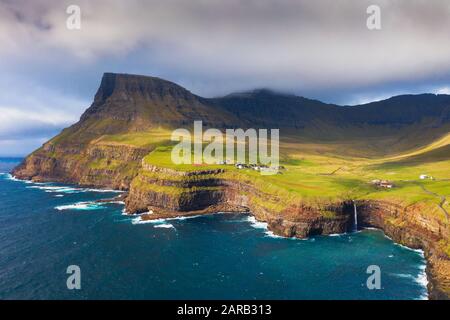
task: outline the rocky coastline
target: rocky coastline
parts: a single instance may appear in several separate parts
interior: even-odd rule
[[[450,260],[437,244],[449,235],[447,226],[443,225],[438,221],[423,221],[419,211],[428,209],[412,206],[405,208],[398,204],[376,200],[345,200],[333,203],[316,203],[312,205],[299,202],[296,206],[290,206],[280,212],[270,208],[267,203],[279,201],[275,196],[262,192],[250,183],[231,179],[225,175],[223,170],[184,172],[144,164],[134,178],[129,180],[129,185],[123,184],[120,189],[129,191],[122,197],[128,214],[141,214],[141,219],[148,220],[207,214],[218,212],[239,212],[250,213],[259,221],[267,223],[268,229],[276,235],[287,237],[305,238],[317,235],[327,235],[351,232],[355,224],[355,208],[357,213],[358,227],[363,228],[371,227],[380,229],[395,242],[411,248],[423,250],[427,263],[428,290],[430,299],[449,299],[450,287]],[[49,181],[49,180],[87,185],[79,182],[89,180],[76,177],[59,176],[44,177],[40,175],[30,176],[30,161],[14,169],[13,174],[18,178],[39,181]],[[101,187],[118,189],[118,185],[110,181],[101,185]],[[36,161],[31,161],[34,167]]]
[[[370,139],[389,138],[375,147],[395,151],[391,142],[391,136],[408,136],[400,150],[416,149],[418,145],[427,145],[449,131],[449,95],[410,95],[395,97],[365,106],[344,108],[300,97],[261,91],[212,99],[202,98],[171,82],[158,78],[133,75],[105,73],[92,104],[81,117],[80,121],[64,130],[28,156],[12,173],[17,178],[39,182],[51,181],[127,191],[124,201],[128,214],[141,214],[142,219],[150,219],[217,212],[251,212],[257,220],[267,223],[269,229],[276,235],[302,238],[318,235],[326,235],[354,231],[355,219],[359,228],[372,227],[381,229],[396,242],[423,251],[427,260],[428,287],[430,299],[450,299],[450,234],[448,218],[435,203],[402,204],[400,199],[378,199],[335,195],[331,199],[325,194],[316,193],[312,197],[289,193],[288,186],[281,187],[224,170],[200,170],[184,172],[164,167],[159,161],[146,163],[145,157],[161,145],[167,145],[163,128],[186,128],[199,118],[209,128],[282,128],[285,132],[295,133],[294,137],[303,136],[314,145],[323,132],[331,133],[321,142],[338,141],[345,142],[345,150],[356,135],[364,137],[360,142],[365,146]],[[448,160],[448,146],[433,151],[432,159]],[[428,131],[426,140],[416,135],[411,138],[409,128],[416,125],[414,132]],[[355,145],[354,153],[360,157],[361,151]],[[316,144],[320,153],[328,149]]]

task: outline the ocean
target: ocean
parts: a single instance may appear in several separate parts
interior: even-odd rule
[[[377,230],[366,230],[342,235],[320,236],[302,240],[277,237],[268,231],[265,224],[257,222],[250,216],[239,214],[218,214],[145,223],[135,216],[123,215],[124,205],[116,202],[99,203],[94,200],[113,198],[118,192],[91,189],[57,183],[40,184],[15,180],[8,172],[21,159],[3,158],[0,162],[0,208],[0,299],[427,299],[425,261],[422,253],[396,244]],[[366,284],[368,277],[367,268],[372,265],[379,265],[381,289],[369,290]],[[73,264],[79,267],[81,289],[68,290],[66,282],[69,276],[66,269]]]

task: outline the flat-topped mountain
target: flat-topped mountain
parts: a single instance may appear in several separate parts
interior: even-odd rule
[[[355,152],[363,156],[396,153],[430,143],[450,130],[450,96],[429,94],[397,96],[389,99],[358,106],[339,106],[297,96],[279,93],[265,89],[233,94],[218,98],[202,98],[174,83],[159,78],[126,74],[105,73],[91,106],[84,112],[79,121],[48,142],[44,146],[33,153],[31,158],[41,157],[41,162],[47,163],[50,155],[60,154],[62,157],[51,157],[55,169],[49,178],[54,178],[56,172],[69,180],[74,173],[72,166],[82,161],[70,161],[71,166],[60,166],[61,159],[68,154],[78,154],[106,145],[109,140],[115,140],[115,136],[142,133],[138,143],[139,147],[151,145],[154,138],[151,134],[146,139],[146,132],[153,130],[169,130],[180,127],[190,128],[195,120],[202,120],[205,127],[228,128],[280,128],[281,140],[290,139],[311,143],[352,142],[346,149],[336,148],[337,153]],[[30,157],[15,173],[28,177],[44,177],[49,174],[48,165],[27,165]],[[146,153],[147,149],[143,147],[142,154]]]
[[[281,139],[290,139],[314,143],[351,141],[353,145],[345,150],[337,148],[336,152],[341,153],[354,149],[358,152],[366,155],[395,153],[430,143],[449,131],[450,123],[450,96],[428,94],[398,96],[385,100],[357,106],[339,106],[297,96],[279,93],[264,89],[228,95],[220,98],[202,98],[174,83],[159,78],[136,75],[105,73],[91,106],[84,112],[79,121],[48,142],[32,155],[45,158],[55,154],[78,154],[100,144],[104,146],[116,135],[126,135],[142,133],[138,146],[151,145],[152,135],[145,141],[146,132],[153,130],[169,130],[180,127],[190,128],[195,120],[202,120],[205,127],[228,128],[280,128]],[[25,165],[16,170],[16,174],[27,172],[26,177],[42,176],[42,166],[36,165],[32,167]],[[67,172],[61,175],[73,175],[71,168],[59,168]],[[61,159],[53,156],[56,168]],[[24,166],[29,168],[23,171]]]
[[[171,82],[157,78],[136,75],[105,73],[92,104],[83,114],[78,123],[62,132],[63,139],[57,139],[59,144],[70,144],[74,142],[81,143],[87,143],[93,139],[105,134],[112,134],[143,131],[160,126],[176,127],[189,125],[195,120],[201,119],[208,125],[222,127],[228,122],[240,122],[232,114],[219,110],[211,110],[210,106],[205,104],[203,99],[193,94],[187,90]]]
[[[28,156],[13,172],[16,177],[38,181],[56,181],[127,190],[126,209],[130,214],[154,211],[152,215],[142,215],[142,220],[214,212],[238,211],[251,212],[258,220],[267,222],[270,229],[277,234],[290,237],[302,237],[351,231],[356,227],[380,227],[394,240],[411,247],[425,250],[428,262],[429,290],[433,299],[450,297],[450,245],[448,192],[450,185],[450,96],[429,94],[401,96],[357,106],[339,106],[297,96],[265,90],[255,90],[214,98],[199,97],[178,85],[158,78],[133,75],[105,73],[92,104],[77,123],[66,129]],[[205,127],[230,128],[280,129],[280,153],[283,170],[272,176],[263,176],[251,169],[240,169],[230,165],[194,166],[178,166],[171,162],[171,133],[174,128],[191,128],[195,120],[202,120]]]
[[[411,125],[433,131],[426,133],[424,143],[443,133],[442,126],[446,127],[450,121],[450,96],[429,94],[397,96],[389,99],[358,106],[339,106],[297,96],[278,93],[268,90],[256,90],[249,92],[233,94],[220,98],[201,98],[176,84],[159,78],[136,75],[105,73],[92,104],[81,117],[80,121],[63,132],[61,139],[57,139],[58,143],[86,143],[102,135],[142,131],[161,126],[169,128],[190,127],[194,120],[202,120],[205,126],[221,128],[251,127],[258,128],[276,128],[285,129],[286,134],[296,134],[313,139],[324,139],[344,138],[355,135],[355,131],[361,136],[391,136]]]

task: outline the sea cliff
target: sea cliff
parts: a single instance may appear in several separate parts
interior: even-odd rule
[[[368,200],[353,200],[349,199],[333,203],[319,202],[305,204],[299,201],[297,205],[288,206],[280,211],[274,204],[283,199],[263,192],[250,183],[229,175],[224,170],[185,172],[145,165],[133,181],[126,199],[126,209],[130,214],[143,213],[142,220],[166,218],[177,216],[231,211],[250,212],[256,219],[267,223],[269,228],[274,234],[286,237],[304,238],[316,235],[326,235],[354,231],[356,220],[359,228],[372,227],[381,229],[396,242],[414,249],[423,250],[428,263],[427,269],[429,297],[433,299],[448,299],[450,291],[450,259],[439,244],[447,243],[449,235],[448,225],[443,224],[440,219],[427,219],[422,213],[433,208],[419,205],[406,207],[386,201]]]
[[[266,222],[270,230],[280,236],[301,238],[354,231],[355,226],[380,228],[396,242],[424,251],[427,261],[430,299],[450,298],[450,245],[448,192],[450,185],[450,96],[429,94],[399,96],[365,105],[348,107],[326,104],[316,100],[262,90],[212,99],[202,98],[171,82],[157,78],[134,75],[105,73],[93,102],[77,123],[65,129],[27,157],[12,173],[18,178],[39,181],[53,181],[129,191],[124,203],[129,214],[144,213],[141,219],[150,219],[215,212],[250,212],[257,220]],[[171,133],[176,128],[190,128],[195,120],[202,120],[205,128],[280,128],[280,160],[286,169],[277,175],[264,177],[251,170],[238,170],[232,166],[176,166],[170,161]],[[369,182],[381,179],[390,179],[394,188],[383,189]],[[418,180],[423,173],[434,177],[426,181]]]

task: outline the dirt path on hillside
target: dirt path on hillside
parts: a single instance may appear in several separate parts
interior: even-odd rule
[[[446,197],[442,195],[440,195],[427,189],[424,185],[418,183],[418,184],[425,193],[438,197],[441,201],[440,202],[438,205],[440,208],[444,213],[448,223],[449,221],[449,214],[445,208],[444,209],[444,205],[446,201]]]

